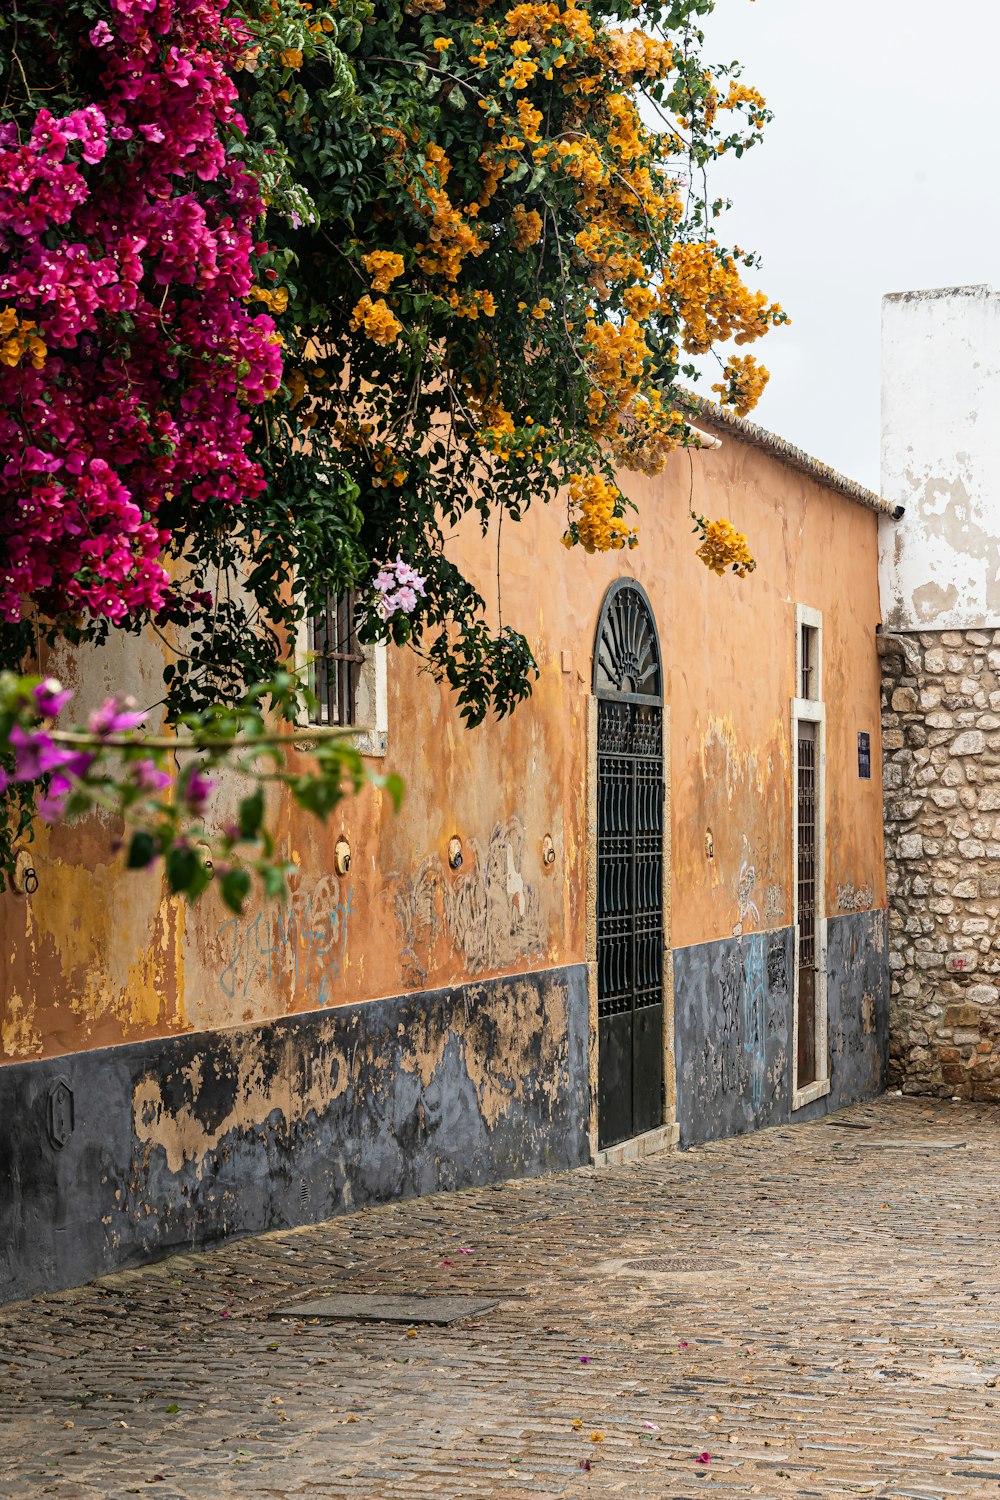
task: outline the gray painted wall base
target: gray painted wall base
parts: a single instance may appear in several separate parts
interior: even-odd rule
[[[831,1093],[792,1113],[792,987],[794,935],[792,927],[680,949],[674,952],[675,1053],[677,1077],[677,1109],[682,1147],[783,1122],[813,1119],[884,1091],[888,1050],[889,985],[885,912],[878,909],[827,920],[828,1031],[831,1071]]]
[[[581,965],[286,1018],[255,1027],[183,1036],[0,1068],[0,1302],[67,1286],[180,1249],[195,1249],[218,1239],[320,1221],[354,1206],[580,1165],[589,1160],[588,1011],[586,968]]]

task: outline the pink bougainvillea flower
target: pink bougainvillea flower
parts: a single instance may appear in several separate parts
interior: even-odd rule
[[[147,711],[137,710],[133,699],[107,698],[101,706],[90,715],[88,725],[92,733],[101,737],[128,732],[141,726],[148,716]]]
[[[60,821],[64,814],[66,802],[72,789],[72,782],[66,776],[56,773],[51,777],[48,792],[38,797],[36,803],[39,814],[45,822],[52,823]]]
[[[47,678],[34,689],[33,696],[39,712],[44,718],[55,719],[73,696],[73,690],[64,688],[55,678]]]
[[[244,300],[257,279],[253,259],[262,204],[258,183],[243,159],[234,65],[250,38],[226,0],[114,0],[114,28],[104,19],[78,34],[102,55],[91,101],[59,117],[43,106],[26,132],[0,126],[0,306],[17,316],[18,358],[0,366],[0,545],[0,620],[18,622],[32,602],[51,615],[65,612],[105,618],[117,624],[159,609],[171,586],[162,559],[169,535],[156,519],[163,502],[238,504],[263,492],[263,469],[250,458],[251,426],[247,405],[266,401],[281,385],[282,356],[273,318],[254,313]],[[416,586],[394,572],[393,592]],[[126,315],[131,331],[126,342],[118,332]]]
[[[711,1463],[711,1456],[707,1451],[703,1451],[695,1460],[697,1464],[706,1466]]]
[[[579,1468],[584,1471],[590,1471],[592,1467],[590,1459],[585,1458],[580,1460],[579,1464]]]
[[[449,1267],[453,1265],[453,1261],[447,1258],[443,1258],[438,1264],[442,1267]]]
[[[578,1361],[582,1364],[587,1364],[591,1363],[591,1357],[587,1356],[580,1356]]]
[[[165,789],[170,783],[170,774],[158,768],[153,760],[147,758],[134,763],[130,768],[131,779],[136,787],[145,792],[155,792]]]
[[[215,783],[210,779],[204,776],[196,766],[188,774],[184,788],[184,798],[188,807],[193,813],[200,814],[204,812]]]
[[[642,1425],[645,1430],[652,1432],[657,1432],[661,1429],[656,1424],[645,1420]]]
[[[36,780],[60,768],[67,758],[68,752],[57,747],[48,734],[41,730],[24,728],[20,723],[14,723],[9,732],[9,740],[15,751],[15,763],[14,780],[21,782]]]
[[[472,1247],[459,1247],[458,1254],[466,1256],[471,1255],[475,1252]]]
[[[688,1342],[683,1340],[678,1343],[678,1348],[682,1350],[687,1349],[689,1346]]]

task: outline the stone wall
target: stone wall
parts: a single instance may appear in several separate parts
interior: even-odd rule
[[[881,637],[886,854],[890,921],[890,1079],[907,1092],[977,1099],[1000,1099],[1000,943],[996,939],[1000,904],[1000,631],[956,630]]]

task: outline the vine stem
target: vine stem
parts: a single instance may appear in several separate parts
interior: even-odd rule
[[[348,738],[352,731],[325,726],[318,727],[295,734],[263,734],[255,736],[238,735],[230,737],[219,736],[194,739],[185,739],[166,736],[150,736],[136,737],[125,734],[97,735],[81,731],[47,731],[49,737],[54,743],[91,748],[119,748],[160,750],[174,752],[200,753],[207,750],[248,749],[278,746],[294,746]]]

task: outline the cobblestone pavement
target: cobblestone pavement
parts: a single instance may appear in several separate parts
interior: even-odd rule
[[[701,1497],[1000,1496],[1000,1113],[995,1108],[889,1098],[835,1117],[839,1123],[777,1129],[678,1155],[408,1202],[118,1275],[82,1289],[0,1309],[0,1496],[117,1497],[362,1497],[373,1500],[614,1496],[691,1500]],[[327,1290],[448,1291],[499,1296],[497,1310],[446,1329],[267,1320],[267,1313],[301,1294]]]

